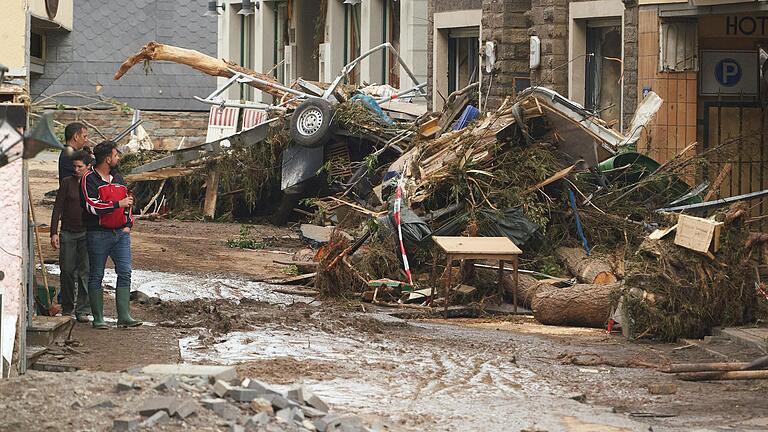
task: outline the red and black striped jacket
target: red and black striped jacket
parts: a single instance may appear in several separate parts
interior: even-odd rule
[[[128,190],[124,180],[120,174],[115,171],[110,172],[110,178],[106,181],[92,168],[81,179],[80,195],[83,208],[83,224],[87,230],[115,230],[133,226],[132,208],[119,208],[119,201],[128,196]]]

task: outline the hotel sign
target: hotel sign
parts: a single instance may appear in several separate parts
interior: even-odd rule
[[[699,32],[701,37],[729,37],[752,38],[764,38],[768,37],[768,14],[762,15],[711,15],[699,16]]]

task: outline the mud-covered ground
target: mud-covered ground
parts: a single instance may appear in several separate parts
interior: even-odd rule
[[[400,320],[365,303],[318,300],[275,293],[272,287],[253,280],[284,275],[272,257],[284,258],[293,248],[276,246],[275,252],[231,250],[225,246],[226,237],[237,235],[239,225],[168,221],[138,223],[133,238],[135,262],[134,286],[164,299],[159,305],[133,304],[134,314],[150,323],[137,329],[97,331],[78,323],[73,332],[77,352],[60,347],[44,359],[82,368],[75,374],[36,373],[0,383],[0,426],[41,416],[32,402],[7,404],[41,381],[53,397],[45,398],[46,408],[72,430],[103,430],[104,420],[90,425],[82,412],[68,409],[72,401],[63,396],[73,387],[87,386],[88,371],[116,372],[147,363],[181,362],[236,365],[241,377],[250,377],[277,384],[304,383],[339,411],[362,415],[370,424],[381,419],[389,430],[418,431],[553,431],[768,430],[767,381],[681,382],[655,368],[674,362],[749,360],[761,353],[715,338],[709,346],[712,352],[682,344],[631,342],[597,329],[540,326],[529,317],[449,320]],[[659,383],[674,384],[674,394],[653,395],[647,387]],[[266,236],[292,235],[294,231],[265,226],[255,228]],[[25,430],[46,430],[47,422],[24,421]],[[108,315],[114,317],[113,299],[105,300]],[[24,400],[41,400],[35,390],[27,392]],[[94,381],[115,379],[113,375],[95,375]],[[49,214],[50,208],[40,204],[38,214]],[[108,391],[106,381],[93,395]],[[38,192],[46,187],[33,177]],[[215,423],[207,426],[213,430],[226,428]],[[101,413],[108,417],[120,410]],[[47,172],[37,165],[38,174]]]

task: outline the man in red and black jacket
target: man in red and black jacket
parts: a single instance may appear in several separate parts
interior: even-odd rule
[[[83,223],[87,231],[86,236],[90,268],[89,273],[88,290],[93,318],[93,328],[107,329],[103,314],[103,295],[102,284],[107,258],[111,256],[117,274],[116,293],[116,302],[118,317],[118,326],[131,327],[142,325],[141,321],[134,320],[130,314],[131,258],[131,247],[130,234],[133,223],[132,207],[134,199],[129,194],[124,179],[116,170],[120,157],[114,142],[104,140],[93,149],[95,161],[93,168],[82,177],[80,188],[81,202],[83,209]]]

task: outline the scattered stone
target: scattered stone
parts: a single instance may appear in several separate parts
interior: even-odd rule
[[[305,419],[302,410],[296,407],[288,407],[290,408],[285,408],[278,411],[275,415],[275,417],[289,423],[293,421],[297,421],[301,422]]]
[[[570,393],[566,395],[566,398],[574,400],[578,402],[585,403],[586,401],[586,396],[584,393],[574,392],[575,393]]]
[[[116,432],[131,432],[137,430],[142,417],[135,416],[137,417],[124,417],[118,418],[113,421],[113,426],[112,430]]]
[[[341,424],[341,416],[336,414],[329,414],[321,418],[314,420],[314,424],[318,432],[330,432],[329,429],[333,430]]]
[[[168,422],[170,419],[169,414],[165,411],[157,411],[150,417],[141,423],[139,427],[146,428],[150,428],[156,425]]]
[[[134,383],[132,379],[128,378],[121,378],[118,382],[116,387],[116,391],[119,392],[127,391],[135,389],[134,388]]]
[[[237,375],[235,368],[231,366],[207,365],[179,364],[152,364],[138,369],[139,373],[151,375],[182,375],[194,377],[203,377],[209,379],[225,380],[226,381],[235,379]]]
[[[112,402],[112,400],[106,398],[102,398],[95,403],[89,406],[91,407],[88,407],[92,409],[97,408],[114,408],[118,406]]]
[[[345,432],[364,432],[365,430],[362,419],[357,416],[348,415],[341,418],[340,424],[338,428]]]
[[[196,387],[192,385],[182,382],[180,384],[179,382],[179,387],[188,392],[193,393],[198,393],[200,392],[199,388]]]
[[[227,394],[230,397],[234,400],[238,402],[249,402],[264,395],[264,393],[254,389],[236,387],[230,389]]]
[[[227,401],[222,402],[224,403],[217,403],[213,405],[211,409],[219,416],[226,420],[235,420],[241,414],[240,409],[235,406]]]
[[[175,415],[181,419],[185,419],[195,413],[197,412],[198,406],[196,402],[192,400],[187,400],[175,406]]]
[[[655,384],[649,384],[648,389],[649,393],[653,395],[669,395],[677,393],[677,385],[673,383],[657,383]]]
[[[250,379],[245,379],[242,384],[242,388],[243,387],[259,391],[263,394],[267,394],[282,395],[278,392],[269,387],[266,383],[256,380]]]
[[[314,394],[303,386],[297,386],[289,389],[286,395],[288,399],[292,400],[296,402],[301,405],[306,404],[308,398]]]
[[[309,420],[306,419],[302,421],[301,424],[304,428],[312,432],[316,431],[316,428],[314,424]]]
[[[261,412],[253,416],[246,422],[246,426],[262,427],[269,423],[271,416],[266,412]]]
[[[217,380],[213,387],[213,391],[218,397],[222,398],[228,395],[233,388],[231,385],[226,382],[221,380]]]
[[[313,393],[305,400],[306,404],[316,409],[327,413],[330,411],[330,407],[318,396]]]
[[[277,394],[266,394],[262,396],[262,397],[271,403],[275,410],[279,410],[293,406],[295,406],[295,404],[281,395]]]
[[[245,432],[245,430],[243,426],[235,423],[230,425],[230,431],[233,432]]]
[[[203,399],[199,402],[201,402],[205,408],[213,410],[215,405],[228,402],[224,399],[218,398],[205,398],[207,399]]]
[[[175,376],[169,376],[164,379],[158,384],[154,388],[155,390],[163,392],[177,388],[179,384]]]
[[[159,411],[164,411],[168,416],[173,416],[178,405],[178,401],[172,397],[155,397],[145,401],[139,409],[139,414],[145,417],[152,416]]]
[[[261,397],[251,400],[250,406],[251,410],[256,413],[261,413],[263,412],[273,416],[274,412],[271,402]]]
[[[324,412],[314,408],[307,406],[300,406],[299,408],[301,409],[305,416],[305,417],[314,418],[322,417],[328,414],[327,412]]]
[[[83,405],[81,401],[80,400],[76,400],[69,406],[74,409],[79,409],[83,407]]]

